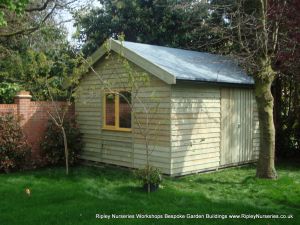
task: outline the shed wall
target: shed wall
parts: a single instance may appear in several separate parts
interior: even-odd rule
[[[80,83],[76,98],[75,109],[79,126],[83,135],[84,149],[81,158],[83,159],[117,165],[134,168],[139,168],[144,166],[146,162],[146,150],[142,132],[149,131],[150,147],[151,152],[150,163],[154,166],[160,168],[163,173],[170,174],[170,101],[171,89],[169,85],[149,74],[145,74],[145,71],[135,65],[131,64],[135,71],[142,73],[150,78],[147,82],[139,84],[139,89],[132,94],[134,103],[134,116],[132,119],[132,132],[106,130],[102,129],[102,99],[105,91],[108,91],[106,87],[116,90],[124,90],[128,89],[128,75],[123,63],[119,61],[115,54],[111,54],[108,59],[101,59],[93,66],[97,74],[91,71],[83,77]],[[151,111],[148,113],[149,121],[149,126],[147,126],[147,117],[144,112],[144,107]],[[104,80],[108,85],[103,85]]]
[[[253,95],[253,89],[247,88],[221,88],[221,155],[220,166],[228,166],[257,160],[257,152],[258,148],[253,146],[256,141],[258,124],[257,124],[257,115],[255,115],[256,106],[256,102]]]
[[[257,107],[256,101],[254,97],[253,98],[253,127],[253,134],[252,138],[253,148],[253,158],[254,160],[258,160],[260,148],[260,136],[259,121]]]
[[[220,88],[218,87],[197,86],[176,84],[175,86],[172,86],[171,105],[172,148],[171,155],[171,166],[172,175],[181,175],[218,167],[220,159],[220,123],[221,119],[220,106]]]
[[[226,88],[217,86],[178,84],[172,86],[171,103],[171,125],[172,131],[171,138],[172,142],[171,159],[171,172],[174,176],[215,169],[221,167],[233,165],[232,163],[224,163],[224,150],[235,159],[236,164],[244,163],[257,160],[259,148],[259,128],[256,102],[253,96],[253,90],[248,88],[242,88],[234,87]],[[233,134],[232,127],[237,126],[236,121],[242,122],[245,128],[241,131],[237,130],[237,134]],[[226,107],[228,103],[232,103],[230,107]],[[236,151],[231,148],[234,144]],[[231,97],[226,94],[232,93]]]

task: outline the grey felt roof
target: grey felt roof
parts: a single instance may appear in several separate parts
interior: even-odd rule
[[[123,46],[133,52],[164,70],[175,76],[177,80],[190,80],[208,82],[216,82],[238,84],[254,84],[253,78],[249,76],[231,60],[223,56],[207,53],[193,51],[173,48],[137,43],[124,41]]]

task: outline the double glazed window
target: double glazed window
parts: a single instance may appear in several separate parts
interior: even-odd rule
[[[104,102],[103,117],[103,128],[106,129],[125,131],[130,131],[131,129],[131,110],[130,106],[131,102],[131,93],[126,91],[121,91],[118,93],[106,93],[105,92],[103,104]]]

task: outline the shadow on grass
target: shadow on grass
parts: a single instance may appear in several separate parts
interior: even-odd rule
[[[69,168],[69,173],[70,174],[66,175],[64,167],[51,167],[43,168],[35,170],[31,170],[25,171],[9,174],[11,176],[32,176],[35,178],[41,178],[51,180],[61,180],[65,179],[70,181],[74,180],[75,181],[82,178],[84,175],[84,178],[104,178],[108,180],[113,180],[111,181],[117,180],[126,182],[127,180],[131,180],[134,174],[129,171],[124,170],[120,170],[117,168],[98,168],[82,166],[78,165],[79,166],[74,166]]]
[[[253,176],[249,176],[239,181],[228,181],[222,180],[211,178],[205,177],[201,177],[196,180],[195,181],[195,182],[200,183],[205,185],[206,184],[212,184],[229,185],[241,185],[251,183],[257,179]]]
[[[300,171],[300,163],[290,162],[292,163],[286,162],[288,161],[284,161],[282,162],[277,165],[276,166],[277,169],[281,170],[296,171]]]

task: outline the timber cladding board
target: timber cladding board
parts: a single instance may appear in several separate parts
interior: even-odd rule
[[[126,58],[132,62],[136,63],[140,68],[142,68],[147,71],[151,71],[151,73],[158,77],[168,84],[174,84],[176,83],[176,79],[175,76],[164,70],[160,67],[150,62],[137,54],[133,51],[132,51],[127,48],[120,48],[120,44],[114,41],[111,41],[111,47],[114,51],[124,55]]]
[[[212,161],[207,161],[200,164],[200,163],[195,165],[195,164],[190,165],[186,165],[182,164],[182,167],[174,168],[172,171],[172,175],[175,176],[179,176],[194,173],[216,169],[219,167],[219,161],[215,161],[215,159],[210,160]]]
[[[172,131],[171,135],[172,141],[171,162],[171,171],[172,175],[182,175],[199,171],[213,169],[223,165],[232,165],[232,163],[243,163],[252,162],[257,159],[259,148],[259,127],[255,100],[253,96],[253,90],[248,88],[231,87],[226,88],[222,87],[197,86],[192,84],[186,85],[178,85],[172,86],[171,99],[171,125]],[[237,133],[233,134],[234,130]]]
[[[252,141],[254,152],[253,156],[253,160],[257,160],[259,156],[260,146],[260,135],[259,124],[257,108],[255,100],[253,100],[254,102],[254,106],[255,108],[253,118],[253,137]]]
[[[171,154],[172,166],[171,171],[172,175],[182,175],[189,172],[218,166],[220,159],[220,120],[221,116],[220,107],[220,89],[217,87],[213,87],[189,85],[183,85],[178,84],[172,86],[171,99],[171,124],[172,132],[171,136],[172,140],[172,149]]]
[[[254,99],[253,93],[253,89],[233,88],[222,88],[221,93],[221,110],[222,114],[221,127],[222,131],[221,134],[221,166],[232,165],[238,163],[245,162],[249,162],[257,159],[257,153],[256,155],[257,148],[255,148],[255,142],[257,141],[256,134],[259,127],[256,121],[255,113],[256,103]]]
[[[146,73],[149,78],[148,83],[139,83],[139,90],[133,94],[134,117],[131,132],[125,132],[106,130],[102,130],[102,104],[103,94],[110,89],[113,90],[128,90],[128,75],[126,75],[126,70],[115,54],[111,54],[108,59],[100,59],[93,67],[97,74],[91,71],[82,78],[76,97],[75,109],[76,111],[78,124],[83,135],[84,149],[81,158],[88,160],[136,168],[144,167],[146,158],[146,152],[144,138],[142,134],[142,129],[147,129],[150,134],[150,149],[156,148],[150,156],[150,163],[159,168],[166,174],[170,174],[170,165],[171,161],[170,156],[170,111],[170,93],[171,87],[154,76]],[[144,113],[144,107],[148,108],[151,125],[147,125],[147,118]],[[132,64],[130,64],[135,71],[146,74],[144,70]],[[102,88],[107,85],[110,88]]]

